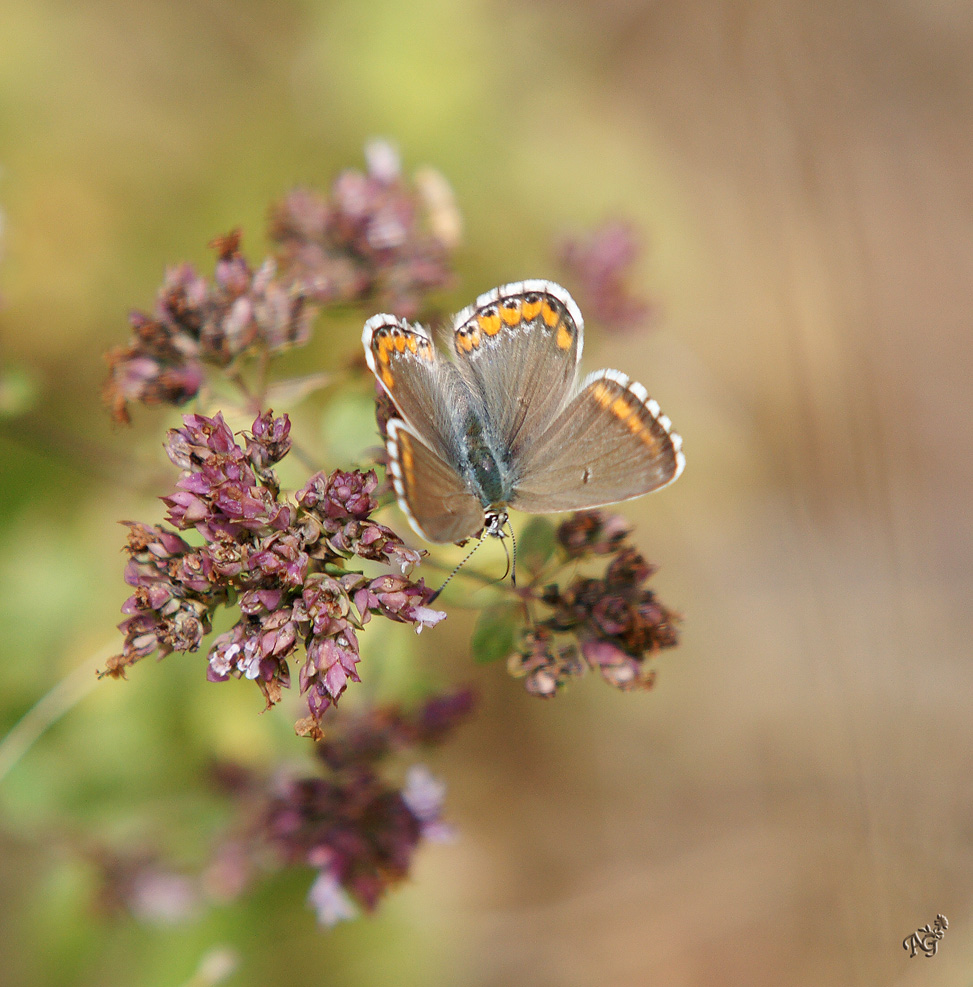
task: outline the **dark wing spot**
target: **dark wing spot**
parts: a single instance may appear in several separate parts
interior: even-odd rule
[[[583,472],[581,480],[583,484],[587,484],[591,478],[592,474],[590,469],[586,468]]]

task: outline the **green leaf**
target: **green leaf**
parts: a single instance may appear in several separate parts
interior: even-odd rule
[[[537,575],[554,554],[557,544],[554,525],[544,517],[534,517],[524,528],[517,542],[517,563],[533,575]]]
[[[505,659],[515,651],[520,637],[522,617],[520,605],[514,603],[503,603],[488,607],[480,614],[471,639],[471,650],[474,661],[483,664]]]

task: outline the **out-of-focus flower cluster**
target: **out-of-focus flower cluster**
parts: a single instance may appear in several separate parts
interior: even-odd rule
[[[377,482],[374,471],[315,473],[292,500],[282,497],[274,467],[290,448],[288,417],[258,416],[242,446],[220,416],[185,415],[183,428],[170,430],[165,450],[183,474],[173,494],[162,499],[168,508],[167,520],[180,531],[194,529],[203,544],[194,547],[174,530],[130,521],[125,579],[135,590],[123,606],[124,651],[107,663],[105,674],[122,676],[128,666],[154,652],[196,651],[211,628],[216,609],[236,603],[242,615],[234,627],[214,640],[208,654],[208,678],[214,682],[242,676],[257,682],[270,706],[290,683],[289,660],[303,653],[298,680],[311,716],[298,724],[299,732],[319,736],[319,717],[358,676],[359,647],[357,634],[374,613],[421,629],[435,624],[446,615],[427,606],[430,590],[404,575],[421,557],[388,528],[372,520]],[[380,562],[397,570],[372,577],[345,568],[353,557]]]
[[[308,897],[324,926],[355,915],[356,906],[372,911],[385,891],[408,874],[413,855],[421,840],[444,841],[453,834],[441,818],[445,786],[420,765],[411,766],[402,785],[393,785],[380,774],[380,766],[393,752],[443,740],[473,709],[472,693],[464,691],[432,699],[411,715],[396,707],[373,709],[316,746],[324,767],[324,776],[283,782],[270,802],[262,824],[265,836],[287,864],[313,866],[318,872]]]
[[[606,330],[628,331],[646,327],[654,315],[654,306],[631,291],[628,282],[632,268],[642,252],[640,240],[633,227],[626,222],[612,221],[604,224],[585,236],[565,237],[558,250],[558,260],[576,289],[576,297],[587,318]]]
[[[109,376],[103,394],[116,421],[128,422],[128,403],[181,405],[198,394],[206,378],[204,364],[225,368],[241,354],[261,348],[271,352],[307,342],[316,310],[299,283],[279,273],[275,260],[269,257],[255,271],[240,251],[239,230],[212,242],[217,252],[216,272],[211,283],[187,263],[168,268],[153,314],[136,311],[129,317],[134,336],[128,345],[108,352]]]
[[[232,822],[214,842],[214,852],[198,876],[172,870],[155,850],[141,848],[125,854],[100,848],[87,854],[101,875],[101,904],[110,911],[126,910],[143,921],[160,925],[193,919],[208,902],[237,898],[266,870],[308,866],[317,872],[309,893],[309,902],[324,927],[375,909],[384,893],[409,874],[415,852],[423,841],[447,841],[453,834],[442,815],[445,786],[421,764],[412,764],[400,780],[389,777],[386,766],[392,755],[413,755],[417,748],[442,743],[472,712],[475,698],[468,689],[432,697],[414,710],[389,705],[335,720],[326,738],[316,745],[317,768],[313,773],[266,776],[239,765],[219,764],[213,772],[213,783],[234,808]]]
[[[604,573],[599,579],[577,575],[564,589],[555,584],[546,586],[537,599],[550,610],[549,616],[536,622],[522,634],[520,647],[507,661],[512,675],[524,678],[528,692],[543,697],[553,696],[569,679],[580,675],[589,667],[598,671],[606,682],[623,690],[652,687],[655,673],[647,664],[660,650],[677,645],[677,614],[665,607],[645,584],[655,570],[627,540],[630,528],[623,518],[597,511],[577,512],[557,528],[556,539],[565,560],[582,560],[597,556],[609,557]]]
[[[366,145],[366,172],[348,169],[337,177],[327,198],[306,188],[294,191],[271,209],[270,232],[282,267],[312,300],[324,305],[373,302],[373,308],[409,318],[416,316],[427,293],[446,284],[450,278],[451,253],[459,243],[461,222],[449,184],[441,174],[429,168],[420,169],[413,183],[404,179],[396,150],[385,141],[374,141]]]
[[[109,375],[103,394],[115,420],[127,423],[129,403],[181,405],[195,396],[206,382],[207,367],[225,368],[242,355],[260,350],[271,354],[308,341],[313,321],[322,307],[364,305],[409,317],[416,315],[427,294],[450,281],[452,252],[459,242],[460,219],[447,181],[431,168],[420,169],[413,182],[402,176],[396,151],[384,141],[373,141],[366,148],[367,172],[348,169],[336,177],[328,197],[309,190],[296,190],[270,209],[270,233],[276,252],[254,268],[241,253],[239,230],[214,241],[217,265],[211,282],[186,263],[168,269],[152,314],[136,311],[129,317],[133,333],[130,343],[108,352]]]

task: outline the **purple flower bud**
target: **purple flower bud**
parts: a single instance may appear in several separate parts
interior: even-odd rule
[[[258,471],[266,469],[283,459],[291,447],[290,433],[291,427],[290,419],[286,414],[275,419],[270,410],[255,419],[247,443],[247,454],[252,464]]]
[[[156,583],[147,587],[139,587],[135,594],[127,599],[122,608],[122,612],[128,614],[150,610],[159,610],[173,598],[173,588],[170,584],[162,583]]]
[[[379,612],[393,620],[417,624],[417,634],[425,626],[434,626],[446,617],[446,613],[425,606],[425,602],[431,594],[422,582],[414,583],[401,576],[387,574],[376,578],[356,593],[355,602],[361,612],[365,608]]]
[[[582,642],[582,653],[590,665],[598,670],[604,679],[615,687],[625,690],[651,685],[651,680],[642,676],[640,661],[609,641],[601,639],[589,639]]]
[[[129,528],[127,551],[133,557],[146,556],[146,562],[149,556],[162,560],[190,551],[190,546],[177,534],[155,526],[131,522],[120,522]]]
[[[235,442],[232,432],[226,424],[220,412],[213,418],[195,414],[183,416],[184,426],[180,429],[169,430],[166,446],[166,450],[173,464],[186,471],[192,471],[217,455],[225,455],[233,450],[242,455]]]
[[[332,701],[337,700],[346,688],[348,681],[360,681],[356,668],[359,659],[357,638],[350,626],[345,626],[334,636],[315,636],[307,648],[308,659],[306,668],[308,681],[315,680],[322,685]]]
[[[187,491],[176,491],[171,496],[161,498],[168,508],[166,519],[180,529],[185,530],[193,527],[210,516],[211,508],[207,501]]]
[[[633,548],[624,548],[610,564],[606,573],[606,581],[609,585],[618,586],[639,586],[656,571],[656,567],[651,565]]]
[[[611,595],[606,595],[597,602],[592,611],[592,620],[607,636],[618,636],[624,634],[632,627],[633,617],[628,604],[622,597]]]
[[[632,528],[621,515],[605,514],[600,511],[578,511],[558,526],[556,534],[558,540],[571,557],[581,557],[587,554],[610,554],[617,550]]]
[[[370,470],[366,474],[359,471],[345,472],[336,469],[328,479],[323,506],[323,512],[326,516],[336,518],[351,518],[364,521],[377,506],[377,502],[372,495],[378,484],[375,472]]]

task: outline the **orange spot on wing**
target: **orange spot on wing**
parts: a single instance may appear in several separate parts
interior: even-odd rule
[[[461,332],[456,334],[456,343],[458,348],[465,353],[470,353],[474,345],[470,332]]]
[[[651,451],[653,455],[657,453],[659,447],[659,443],[657,439],[645,425],[638,414],[633,414],[627,419],[626,424],[630,432],[641,440]]]
[[[407,344],[410,351],[414,354],[418,351],[418,345],[417,338],[413,335],[409,335],[406,339]]]
[[[491,337],[497,334],[501,327],[501,321],[500,316],[496,309],[491,307],[477,316],[477,322],[480,328],[486,335]]]
[[[622,397],[617,397],[612,405],[612,411],[617,417],[623,421],[627,421],[632,412],[632,406]]]
[[[402,464],[406,475],[407,483],[411,486],[413,481],[414,465],[414,460],[413,451],[408,441],[400,434],[400,451]]]
[[[556,336],[556,343],[559,348],[563,350],[567,350],[571,347],[573,339],[573,335],[563,320],[558,325]]]
[[[660,446],[659,442],[655,436],[647,429],[643,427],[641,431],[640,437],[645,445],[651,450],[653,455],[657,454]]]
[[[521,310],[522,318],[526,321],[531,321],[536,318],[541,311],[542,304],[541,299],[536,297],[523,300]]]
[[[392,389],[394,385],[394,378],[390,370],[386,367],[384,367],[381,372],[381,378],[383,383],[388,390]]]
[[[506,299],[500,302],[499,310],[503,322],[510,326],[517,325],[521,319],[521,305],[519,299]]]
[[[541,306],[541,312],[543,320],[548,327],[553,329],[560,320],[560,316],[556,308],[551,304],[549,300],[543,299]]]
[[[401,333],[393,337],[393,343],[396,350],[400,353],[404,352],[406,345],[406,339]]]
[[[613,399],[610,389],[603,383],[599,382],[592,389],[592,395],[598,404],[607,409],[611,404]]]

